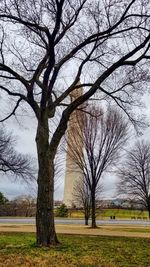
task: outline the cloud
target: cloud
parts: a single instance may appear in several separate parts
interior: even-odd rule
[[[9,178],[3,176],[2,174],[0,177],[0,191],[10,200],[11,200],[18,196],[23,194],[27,194],[27,185],[15,182],[10,181],[10,179],[7,179]]]

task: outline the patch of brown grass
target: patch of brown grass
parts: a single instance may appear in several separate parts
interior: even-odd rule
[[[78,259],[78,263],[76,258],[74,258],[70,255],[61,255],[58,253],[54,252],[52,256],[52,254],[48,252],[49,253],[42,255],[44,256],[34,256],[14,255],[10,255],[8,256],[6,255],[1,258],[0,256],[0,267],[50,267],[96,267],[94,266],[101,267],[115,267],[115,265],[111,263],[105,261],[99,257],[92,256],[88,255],[84,256],[80,259]]]

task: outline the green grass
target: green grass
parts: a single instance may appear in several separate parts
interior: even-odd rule
[[[140,219],[147,218],[148,220],[148,212],[146,211],[135,210],[119,209],[104,209],[102,210],[97,210],[97,219],[107,219],[111,217],[109,216],[115,216],[117,220],[118,219],[132,219],[130,218],[135,217],[135,219],[139,218]],[[71,213],[71,218],[83,218],[84,216],[82,212],[80,211],[74,211],[72,212]]]
[[[116,232],[121,231],[125,232],[123,231],[127,232],[140,233],[150,233],[150,228],[146,227],[148,228],[144,228],[140,227],[142,228],[134,227],[131,228],[127,227],[118,227],[120,228],[114,227],[110,227],[106,229],[109,229],[107,230],[114,231],[118,231]]]
[[[35,239],[34,234],[28,233],[0,233],[0,266],[3,267],[19,267],[17,266],[26,267],[95,267],[150,267],[150,239],[144,238],[107,237],[101,237],[103,236],[96,237],[64,235],[59,235],[59,239],[61,244],[55,248],[37,248],[35,245]]]
[[[104,209],[106,210],[102,210],[99,215],[102,217],[105,217],[116,216],[116,218],[128,219],[132,219],[130,218],[133,217],[138,218],[138,217],[142,219],[143,217],[147,217],[148,219],[148,212],[146,211],[134,210],[118,209]]]

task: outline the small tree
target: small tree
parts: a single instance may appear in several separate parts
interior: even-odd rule
[[[81,176],[80,179],[80,183],[76,183],[74,189],[74,196],[75,200],[78,204],[83,210],[85,222],[85,225],[88,225],[88,222],[91,215],[91,195],[89,186],[85,178]]]
[[[11,202],[13,202],[12,205],[16,205],[15,206],[17,213],[18,216],[23,216],[28,217],[35,216],[36,206],[36,199],[29,195],[22,195],[17,197]]]
[[[140,203],[148,210],[149,214],[149,220],[150,218],[150,143],[145,141],[138,141],[133,147],[127,154],[126,162],[123,163],[123,167],[119,170],[119,175],[118,192],[119,194],[123,194],[127,195],[132,198],[138,203]]]
[[[56,216],[59,217],[68,217],[68,209],[65,204],[62,204],[61,206],[57,208],[56,212]]]
[[[89,224],[89,220],[92,213],[92,207],[91,192],[88,181],[87,180],[83,174],[83,172],[78,182],[76,184],[75,182],[74,191],[73,195],[74,193],[75,202],[79,204],[77,205],[82,208],[82,212],[84,213],[85,225],[87,225]],[[98,185],[96,189],[95,200],[95,208],[96,206],[96,209],[99,204],[99,201],[97,201],[103,190],[102,182],[101,184],[99,181],[99,187]],[[95,216],[96,218],[96,214],[95,212]],[[96,204],[98,203],[98,205]]]
[[[117,110],[110,108],[105,112],[97,108],[91,107],[85,115],[81,121],[77,116],[78,124],[78,128],[75,123],[74,128],[72,136],[70,135],[67,142],[69,147],[68,152],[72,159],[80,169],[83,177],[81,183],[78,187],[78,196],[82,202],[88,199],[88,206],[91,201],[91,208],[92,228],[96,228],[96,195],[101,191],[102,187],[101,180],[102,176],[110,167],[114,166],[119,159],[120,153],[122,148],[125,144],[127,140],[128,124]],[[78,141],[80,135],[80,142]]]
[[[6,198],[2,192],[0,192],[0,205],[2,205],[8,202],[8,199]]]

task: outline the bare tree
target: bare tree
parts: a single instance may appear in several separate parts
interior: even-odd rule
[[[36,199],[29,195],[21,195],[23,196],[19,196],[14,199],[10,201],[8,201],[8,200],[2,203],[0,211],[0,216],[22,216],[31,217],[35,216],[36,212]]]
[[[29,155],[21,155],[23,154],[17,152],[14,148],[15,144],[15,140],[13,136],[9,133],[6,132],[6,130],[1,128],[0,131],[0,171],[4,173],[10,174],[14,176],[14,178],[21,178],[25,181],[27,182],[35,180],[35,175],[36,171],[34,161]]]
[[[74,190],[74,198],[76,203],[78,203],[78,206],[83,209],[84,217],[85,221],[85,225],[88,225],[88,222],[91,215],[91,195],[90,191],[89,186],[86,180],[82,175],[80,179],[80,183],[75,183]]]
[[[142,92],[142,87],[146,82],[148,70],[147,65],[149,58],[149,42],[150,38],[149,27],[149,1],[139,0],[122,0],[118,1],[106,0],[102,1],[82,0],[45,0],[30,0],[26,1],[12,0],[0,0],[0,7],[0,58],[0,87],[3,96],[8,97],[14,105],[10,111],[8,104],[8,115],[0,120],[3,121],[20,112],[19,108],[24,102],[27,108],[28,104],[37,119],[37,130],[36,139],[39,169],[38,176],[38,189],[36,222],[37,228],[37,244],[43,246],[53,245],[58,242],[55,231],[54,222],[53,200],[54,182],[54,160],[59,143],[66,130],[68,121],[72,112],[98,91],[98,99],[104,99],[108,96],[127,112],[126,106],[130,107],[136,99],[136,93]],[[70,93],[80,87],[85,88],[82,95],[71,103],[68,97]],[[58,118],[58,110],[60,115],[55,128],[50,123]],[[70,77],[64,82],[67,71]],[[82,85],[76,85],[81,77]],[[49,129],[52,134],[49,136]]]
[[[73,195],[74,195],[75,203],[77,203],[80,208],[82,208],[82,211],[84,214],[85,225],[87,225],[89,224],[89,220],[91,216],[91,209],[92,205],[91,196],[91,192],[88,181],[85,176],[81,173],[80,181],[79,181],[76,183],[75,183]],[[99,185],[96,189],[95,200],[95,204],[96,210],[98,206],[99,208],[99,198],[102,192],[103,192],[103,188],[102,184],[99,183]]]
[[[80,169],[83,176],[82,181],[83,181],[79,187],[86,186],[80,189],[83,194],[85,189],[89,191],[90,189],[90,194],[92,214],[91,213],[92,221],[92,228],[96,228],[96,194],[102,189],[101,180],[103,173],[107,171],[111,167],[115,165],[119,158],[122,147],[124,146],[127,140],[128,128],[128,124],[121,114],[116,110],[116,111],[111,108],[107,108],[109,109],[103,113],[102,111],[97,108],[91,107],[88,113],[84,117],[84,121],[79,119],[78,120],[78,127],[74,124],[74,130],[72,130],[72,137],[70,134],[67,143],[69,148],[68,151],[70,157],[76,164]],[[81,149],[83,149],[83,153],[81,153]],[[87,191],[84,196],[87,196]],[[80,136],[80,142],[78,141]]]
[[[28,217],[35,216],[36,204],[36,199],[34,198],[30,195],[22,195],[17,197],[12,201],[12,205],[15,205],[16,212],[16,216],[23,216]]]
[[[124,194],[135,200],[139,204],[141,204],[148,210],[149,214],[149,219],[150,217],[150,143],[145,141],[138,141],[133,147],[130,152],[127,153],[127,158],[125,163],[123,163],[123,167],[119,170],[119,176],[118,191],[120,194]]]

